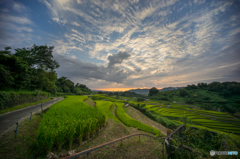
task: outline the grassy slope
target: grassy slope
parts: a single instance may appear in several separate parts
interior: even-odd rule
[[[113,104],[111,101],[96,101],[95,100],[97,109],[101,110],[107,117],[107,118],[112,119],[116,121],[120,122],[118,118],[113,114],[112,113],[110,110],[110,109]]]
[[[167,135],[167,128],[156,122],[150,119],[144,115],[144,114],[132,107],[128,107],[125,109],[123,110],[127,110],[125,112],[132,118],[137,120],[145,124],[153,127],[157,129],[161,130],[161,131],[163,135]]]
[[[123,103],[115,103],[117,105],[117,109],[116,112],[117,116],[121,122],[123,122],[125,125],[134,127],[141,130],[152,133],[152,132],[157,135],[161,135],[161,131],[150,126],[140,122],[128,116],[125,112],[122,107],[123,105]]]

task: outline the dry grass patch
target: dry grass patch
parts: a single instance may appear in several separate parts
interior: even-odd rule
[[[91,106],[96,107],[96,105],[94,101],[90,98],[88,98],[83,102]]]

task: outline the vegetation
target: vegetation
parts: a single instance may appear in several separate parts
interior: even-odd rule
[[[210,150],[225,151],[230,149],[234,151],[239,151],[239,140],[234,140],[228,135],[227,135],[220,133],[213,133],[204,129],[197,129],[190,127],[187,126],[186,130],[180,133],[183,140],[183,144],[193,148],[193,149],[197,150],[197,152],[189,153],[184,152],[176,149],[173,153],[174,156],[181,156],[180,158],[188,159],[189,158],[201,158],[199,157],[205,158],[209,158],[211,157],[209,153]],[[175,134],[173,137],[172,144],[178,147],[181,143],[179,139],[178,135]]]
[[[82,102],[86,97],[72,96],[68,96],[66,99],[60,102],[53,105],[44,116],[42,121],[39,126],[37,133],[37,141],[38,147],[40,151],[45,151],[50,152],[55,144],[60,149],[64,144],[68,144],[70,149],[75,138],[78,140],[79,144],[81,143],[83,139],[87,139],[94,134],[105,124],[106,120],[106,116],[96,109]]]
[[[117,106],[116,114],[120,121],[122,121],[125,125],[134,127],[139,129],[150,133],[154,133],[156,136],[160,136],[161,134],[162,133],[158,130],[154,128],[140,122],[136,120],[129,117],[125,112],[123,108],[123,103],[115,103]]]
[[[110,101],[96,101],[95,100],[97,109],[101,110],[106,116],[108,118],[112,119],[116,121],[119,121],[117,117],[110,112],[110,109],[113,105],[114,104]]]
[[[42,102],[46,102],[52,100],[51,98],[46,98],[48,99],[44,99],[36,102],[31,103],[27,103],[14,106],[15,107],[11,107],[4,109],[0,110],[0,114],[2,114],[13,111],[24,108],[30,106],[41,103]]]
[[[15,49],[15,54],[13,54],[9,51],[10,47],[6,47],[4,51],[0,51],[0,73],[2,78],[0,80],[0,86],[1,90],[12,88],[15,89],[24,89],[33,90],[37,89],[45,91],[54,93],[56,92],[55,87],[55,81],[57,78],[56,72],[53,70],[59,67],[59,64],[54,60],[52,55],[52,51],[54,47],[40,46],[33,45],[32,48]]]
[[[152,93],[149,92],[149,98],[154,99],[169,101],[186,102],[184,103],[191,104],[197,104],[199,108],[207,110],[213,110],[217,111],[219,110],[223,112],[227,112],[231,114],[235,114],[235,113],[240,111],[239,102],[240,104],[240,83],[238,82],[213,82],[208,84],[206,83],[200,83],[196,85],[189,85],[186,87],[181,89],[155,93],[156,94]]]
[[[24,104],[31,103],[33,103],[38,102],[42,100],[47,99],[50,97],[50,94],[46,92],[40,91],[42,90],[28,91],[14,91],[10,90],[12,91],[0,91],[0,110],[4,112],[6,110],[4,109],[12,110],[16,110],[16,108],[23,108]],[[14,106],[18,106],[18,107],[14,107]],[[20,105],[22,106],[19,107],[19,105]],[[27,106],[26,104],[25,106]]]
[[[177,107],[175,103],[174,106],[170,108],[155,106],[148,105],[144,107],[151,116],[154,116],[160,118],[160,119],[164,117],[175,122],[178,121],[182,122],[182,119],[185,118],[189,120],[190,120],[193,125],[198,125],[203,126],[207,128],[211,128],[217,131],[222,132],[226,132],[230,133],[239,134],[240,130],[239,126],[240,124],[240,120],[238,120],[234,118],[226,113],[219,112],[213,111],[202,110],[186,108],[180,106],[180,108]],[[168,127],[167,122],[163,120],[161,123],[165,126]],[[225,119],[227,120],[223,120],[223,118]]]
[[[54,47],[45,45],[39,46],[34,45],[30,48],[15,49],[15,54],[11,53],[10,47],[6,47],[4,51],[0,51],[0,109],[5,109],[17,105],[27,103],[38,102],[35,100],[29,100],[29,98],[36,94],[44,96],[45,99],[50,97],[50,93],[56,95],[54,96],[59,96],[75,94],[79,95],[90,94],[91,90],[85,85],[77,83],[75,87],[73,82],[66,77],[62,77],[58,78],[57,74],[54,70],[60,67],[57,61],[55,61],[52,54]]]
[[[159,94],[159,90],[156,88],[154,87],[149,90],[149,94],[147,95],[152,96],[153,96],[157,94],[158,92]]]

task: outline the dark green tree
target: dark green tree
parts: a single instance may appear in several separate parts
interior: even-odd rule
[[[17,89],[26,88],[29,83],[30,85],[30,79],[29,79],[31,72],[28,67],[28,63],[21,58],[22,57],[17,57],[9,51],[10,47],[6,47],[4,51],[0,51],[0,76],[1,74],[0,83],[0,89],[13,88]]]
[[[180,89],[179,94],[180,97],[184,97],[189,95],[187,91],[183,89]]]
[[[35,44],[30,48],[15,49],[16,53],[15,52],[15,56],[20,57],[25,61],[27,62],[30,67],[32,67],[44,69],[52,69],[52,70],[57,68],[60,66],[57,61],[55,61],[52,54],[54,47],[55,46],[51,46],[49,47],[46,45],[36,46]]]
[[[153,96],[158,94],[159,92],[159,91],[156,87],[152,87],[149,91],[148,97],[149,96]]]

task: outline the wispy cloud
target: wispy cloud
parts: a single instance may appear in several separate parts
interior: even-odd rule
[[[49,34],[54,34],[49,43],[55,46],[55,52],[62,56],[58,56],[62,69],[58,69],[59,73],[75,80],[86,80],[86,82],[96,88],[98,83],[103,87],[116,88],[114,85],[118,87],[128,87],[132,86],[137,87],[144,86],[149,87],[180,86],[191,82],[235,79],[233,77],[239,69],[238,64],[239,57],[238,52],[240,40],[240,27],[238,6],[240,6],[237,0],[228,1],[220,0],[207,1],[205,0],[180,1],[176,0],[161,1],[157,0],[143,1],[135,0],[108,1],[104,0],[79,0],[75,1],[67,0],[38,0],[40,6],[45,9],[49,17],[46,21],[52,24],[53,29],[48,26]],[[12,23],[10,28],[14,29],[17,24],[24,25],[15,30],[18,32],[25,32],[32,33],[35,31],[29,26],[33,25],[33,21],[23,15],[12,15],[2,11],[1,18],[4,22]],[[15,4],[15,11],[23,11],[22,7]],[[20,4],[28,7],[24,2]],[[131,53],[122,55],[122,53]],[[84,65],[90,66],[85,68]],[[82,72],[80,68],[84,68]],[[72,70],[68,72],[64,70]],[[74,63],[77,68],[74,68]],[[65,59],[68,63],[64,62]]]

